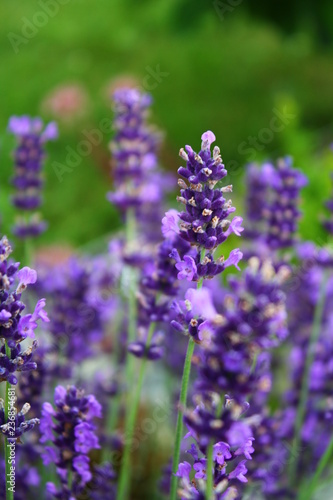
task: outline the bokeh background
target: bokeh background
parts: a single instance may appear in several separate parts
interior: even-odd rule
[[[102,142],[93,147],[90,154],[80,156],[80,163],[60,181],[52,162],[65,164],[68,147],[76,150],[86,131],[98,129],[101,119],[111,119],[110,91],[120,82],[132,82],[152,93],[154,100],[152,121],[164,131],[165,139],[161,154],[161,164],[174,173],[179,165],[178,151],[186,142],[198,148],[202,132],[208,129],[214,130],[233,184],[237,185],[239,215],[246,190],[243,173],[247,162],[276,158],[287,153],[294,157],[296,166],[304,170],[311,180],[303,196],[304,217],[301,227],[303,237],[316,239],[322,236],[318,215],[324,212],[322,204],[331,191],[330,172],[333,168],[333,153],[330,146],[333,141],[333,3],[329,0],[293,0],[274,2],[263,0],[52,0],[52,14],[45,14],[47,0],[17,2],[2,0],[0,23],[1,40],[0,55],[1,64],[0,83],[2,99],[0,115],[0,211],[2,215],[2,232],[9,232],[13,214],[10,205],[12,161],[10,154],[15,140],[6,131],[9,117],[14,114],[41,115],[45,120],[57,119],[60,129],[59,141],[48,144],[49,156],[46,167],[47,184],[43,212],[51,228],[40,240],[41,245],[59,243],[77,247],[90,244],[120,226],[118,215],[106,200],[105,195],[112,183],[108,145],[113,133],[104,133]],[[278,132],[269,132],[271,121],[278,114],[288,117]]]

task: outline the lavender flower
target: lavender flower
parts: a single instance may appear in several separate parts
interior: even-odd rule
[[[250,259],[248,267],[240,279],[231,278],[229,282],[231,287],[231,292],[226,294],[221,312],[221,318],[220,325],[216,324],[214,333],[211,337],[211,342],[201,353],[200,371],[196,388],[202,391],[225,392],[240,403],[251,400],[252,412],[261,411],[271,388],[271,354],[266,350],[277,346],[287,337],[288,331],[285,305],[286,299],[281,287],[289,275],[289,271],[285,266],[275,269],[269,261],[261,262],[255,257]]]
[[[152,101],[151,97],[147,94],[143,94],[139,90],[132,88],[120,88],[113,95],[115,112],[114,127],[117,133],[111,145],[111,149],[115,162],[115,172],[114,172],[116,192],[108,195],[109,200],[123,210],[130,206],[138,206],[142,201],[141,193],[137,191],[138,186],[149,170],[154,168],[156,164],[156,157],[155,150],[158,143],[157,137],[152,135],[146,124],[147,111]]]
[[[49,327],[53,339],[54,351],[64,353],[68,359],[77,363],[89,357],[102,338],[106,304],[97,295],[98,286],[95,282],[95,276],[98,272],[98,266],[96,262],[94,271],[86,261],[72,258],[68,263],[56,269],[57,277],[54,269],[49,270],[42,280],[39,286],[44,293],[49,295],[51,321]]]
[[[184,417],[189,432],[185,438],[190,437],[196,441],[187,452],[193,458],[193,465],[186,461],[180,463],[176,476],[181,478],[179,497],[183,499],[198,499],[205,498],[207,474],[213,474],[213,485],[216,499],[241,498],[242,484],[247,482],[247,469],[245,465],[248,460],[252,460],[251,454],[254,452],[252,430],[246,419],[239,419],[249,406],[240,408],[231,399],[226,399],[225,406],[218,410],[216,404],[219,399],[211,398],[207,398],[200,402],[194,411],[186,411]],[[214,443],[213,448],[213,467],[211,471],[206,470],[208,465],[206,456],[207,448],[212,439]]]
[[[178,279],[186,279],[190,281],[198,281],[202,278],[211,278],[220,273],[227,267],[231,265],[237,266],[242,257],[242,253],[237,249],[232,251],[228,259],[224,262],[224,257],[219,258],[215,261],[213,256],[217,247],[226,240],[233,233],[239,236],[243,229],[241,225],[242,217],[235,217],[230,221],[227,217],[236,210],[232,205],[231,200],[227,201],[224,197],[224,193],[232,191],[232,186],[217,188],[217,183],[223,179],[227,174],[221,159],[219,147],[215,146],[212,155],[210,147],[215,140],[215,135],[209,131],[202,135],[201,150],[197,155],[189,145],[180,150],[180,155],[186,162],[186,167],[180,167],[178,172],[189,184],[180,178],[181,195],[177,200],[185,205],[186,211],[179,213],[179,234],[186,241],[192,245],[193,249],[182,260],[175,249],[173,256],[177,262],[176,266],[179,272]],[[176,231],[174,214],[168,220],[168,228]]]
[[[49,123],[43,130],[43,123],[41,119],[24,116],[18,117],[14,116],[9,120],[8,130],[16,136],[18,141],[17,147],[14,154],[15,164],[15,175],[13,179],[13,184],[18,193],[13,197],[13,205],[25,214],[19,217],[14,230],[14,234],[21,238],[35,237],[45,231],[47,224],[41,220],[39,215],[36,211],[41,205],[41,191],[43,184],[42,174],[43,162],[45,157],[44,144],[47,140],[55,140],[58,134],[56,124],[53,122]]]
[[[0,337],[2,345],[0,349],[0,380],[9,382],[15,386],[17,382],[16,372],[28,371],[36,369],[36,363],[32,361],[32,354],[38,345],[36,341],[23,351],[20,344],[28,337],[35,338],[34,330],[37,328],[39,319],[43,321],[48,321],[48,318],[44,310],[45,300],[41,299],[37,304],[34,313],[23,316],[22,314],[25,308],[24,304],[21,300],[22,293],[26,289],[28,285],[35,283],[37,279],[37,272],[27,267],[25,267],[18,271],[19,263],[9,263],[7,259],[12,251],[6,236],[0,240]],[[13,288],[14,280],[18,280],[18,286]],[[6,350],[6,343],[9,348]]]
[[[96,428],[93,422],[95,417],[101,417],[101,407],[93,395],[84,396],[83,391],[78,390],[74,385],[66,389],[61,386],[57,386],[54,395],[55,408],[49,403],[44,403],[42,412],[41,425],[41,443],[51,442],[51,444],[44,447],[43,462],[46,467],[52,461],[56,466],[61,485],[59,490],[53,483],[47,483],[47,491],[55,498],[68,498],[78,495],[83,492],[85,486],[92,478],[88,453],[93,449],[99,448],[99,443],[96,434]],[[68,482],[68,476],[71,472],[73,481]]]
[[[247,209],[251,223],[251,229],[252,237],[256,236],[257,241],[265,243],[272,250],[276,250],[286,248],[291,246],[295,243],[298,223],[301,213],[299,209],[300,190],[307,185],[308,180],[304,174],[292,166],[292,160],[289,156],[278,160],[276,166],[270,163],[265,163],[260,167],[250,166],[247,179],[250,187],[250,194],[248,197]]]
[[[167,192],[171,190],[173,186],[170,180],[171,175],[164,174],[158,169],[157,154],[161,138],[159,134],[147,125],[147,114],[152,101],[150,94],[145,94],[134,88],[120,88],[113,94],[115,113],[114,126],[116,133],[111,145],[111,149],[114,162],[114,177],[115,191],[108,194],[109,201],[117,206],[126,222],[127,241],[123,245],[123,262],[128,265],[141,268],[150,261],[155,252],[155,245],[160,242],[160,223],[163,212],[163,200]]]
[[[208,294],[205,290],[200,290],[204,279],[212,278],[224,271],[226,267],[233,265],[239,270],[238,264],[242,257],[240,250],[236,249],[231,252],[227,260],[222,257],[214,261],[214,251],[233,233],[239,236],[243,230],[241,217],[228,218],[235,210],[231,201],[224,198],[223,193],[232,191],[232,186],[218,188],[217,184],[228,174],[222,162],[219,148],[215,147],[212,154],[210,146],[215,140],[215,136],[210,130],[202,135],[201,150],[197,155],[190,146],[180,150],[180,155],[186,162],[186,168],[180,167],[178,172],[189,184],[182,179],[178,181],[182,195],[177,199],[186,206],[186,211],[179,213],[179,228],[177,228],[175,213],[168,214],[163,222],[163,229],[166,234],[174,233],[193,247],[181,258],[176,247],[169,255],[176,261],[177,279],[198,282],[197,291],[189,290],[185,296],[185,302],[174,302],[175,319],[171,323],[174,328],[189,336],[188,346],[184,366],[180,399],[180,407],[177,422],[175,448],[173,463],[174,474],[179,460],[182,423],[181,411],[186,405],[188,386],[194,342],[209,345],[217,323],[221,321],[217,314]],[[207,463],[211,462],[211,440],[219,441],[219,436],[214,435],[205,438],[202,453],[208,454]],[[171,481],[171,499],[176,500],[177,482],[174,475]],[[185,412],[184,420],[189,426],[192,418],[197,422],[197,411],[189,414]],[[199,441],[204,430],[201,428],[196,435]],[[207,471],[211,480],[213,471]],[[207,410],[203,405],[203,411]]]
[[[264,209],[266,205],[268,196],[268,183],[271,169],[270,164],[264,164],[261,166],[254,164],[250,164],[247,169],[246,174],[246,199],[247,225],[244,234],[246,238],[255,239],[259,238],[263,229],[264,231]]]
[[[274,191],[274,197],[271,203],[267,207],[265,217],[267,219],[268,229],[267,244],[273,249],[289,247],[294,243],[298,220],[301,214],[298,207],[300,189],[307,185],[308,181],[304,174],[292,167],[292,160],[289,156],[278,161],[276,170],[271,178],[271,186]]]
[[[114,500],[116,497],[116,490],[115,483],[116,475],[111,465],[107,463],[99,466],[95,466],[93,472],[93,478],[89,486],[90,496],[91,500],[104,500],[107,498],[110,500]]]

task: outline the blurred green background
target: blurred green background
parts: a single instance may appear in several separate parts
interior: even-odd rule
[[[79,247],[119,227],[119,216],[106,200],[106,192],[111,186],[108,144],[112,134],[104,133],[102,143],[94,147],[89,155],[81,155],[79,165],[59,179],[52,165],[54,161],[64,164],[68,146],[76,150],[86,131],[99,128],[100,120],[113,117],[108,92],[117,79],[135,79],[139,85],[152,93],[155,100],[151,120],[166,132],[160,163],[174,173],[179,165],[178,149],[186,143],[198,149],[202,132],[208,129],[214,130],[233,184],[239,214],[243,214],[242,204],[246,189],[243,173],[246,163],[290,154],[311,179],[303,198],[304,218],[300,229],[305,238],[323,237],[319,221],[323,202],[331,193],[330,173],[333,169],[333,152],[329,149],[333,139],[333,2],[326,0],[320,2],[299,0],[274,2],[241,0],[212,1],[202,0],[28,0],[21,2],[2,0],[0,24],[1,40],[0,54],[1,58],[0,87],[3,93],[0,117],[1,157],[0,180],[0,210],[3,220],[1,231],[9,234],[14,215],[8,200],[12,191],[9,180],[12,174],[11,151],[16,141],[5,131],[9,117],[14,114],[41,115],[46,121],[55,116],[44,100],[59,86],[78,85],[86,95],[73,114],[59,121],[60,137],[57,142],[48,144],[47,183],[43,212],[51,227],[40,240],[41,244],[68,243]],[[283,115],[283,120],[272,122],[273,117]]]

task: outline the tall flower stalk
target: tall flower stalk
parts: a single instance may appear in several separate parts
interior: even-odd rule
[[[93,395],[85,395],[83,391],[79,390],[74,386],[70,386],[66,389],[62,386],[57,386],[54,393],[55,408],[48,402],[44,403],[42,412],[41,427],[41,443],[49,443],[44,449],[42,458],[45,466],[55,463],[60,486],[50,482],[46,485],[47,492],[54,498],[75,498],[83,493],[85,486],[92,478],[89,454],[90,450],[100,448],[95,426],[94,419],[101,417],[101,406]]]
[[[222,162],[219,148],[216,145],[211,153],[211,145],[215,140],[215,136],[210,130],[202,135],[201,151],[197,154],[189,145],[180,150],[180,157],[186,161],[186,167],[180,167],[178,173],[183,178],[178,181],[181,191],[178,200],[185,205],[185,210],[179,214],[179,225],[175,223],[174,217],[169,217],[171,227],[187,242],[191,244],[191,249],[182,259],[175,248],[172,253],[178,271],[178,279],[184,279],[197,282],[197,290],[201,288],[204,279],[211,278],[223,272],[226,267],[234,264],[238,269],[238,263],[242,257],[242,253],[237,249],[233,250],[226,261],[223,256],[214,260],[214,254],[219,245],[226,241],[230,234],[234,233],[239,236],[243,229],[241,225],[242,221],[241,217],[228,218],[235,210],[230,200],[224,199],[224,193],[232,191],[232,186],[219,187],[218,183],[226,176],[227,172]],[[177,478],[176,474],[179,464],[181,442],[183,435],[183,413],[186,408],[192,358],[195,345],[203,340],[198,322],[189,312],[187,329],[189,339],[182,380],[176,427],[171,484],[171,500],[175,500],[177,495]],[[185,327],[175,320],[174,327],[182,332]]]
[[[118,207],[122,214],[125,223],[124,268],[121,280],[123,295],[127,301],[128,315],[127,339],[129,354],[126,360],[125,374],[128,387],[124,433],[126,437],[120,474],[117,498],[126,499],[130,485],[130,454],[132,441],[146,365],[146,361],[151,353],[150,344],[154,333],[155,323],[150,316],[143,326],[146,332],[146,337],[143,343],[136,343],[139,327],[138,308],[138,290],[140,275],[139,271],[146,262],[152,261],[152,251],[148,242],[142,237],[150,231],[141,231],[151,224],[151,213],[157,209],[160,203],[161,191],[156,185],[154,176],[157,165],[157,149],[160,141],[159,137],[147,124],[147,113],[152,101],[150,95],[142,93],[135,88],[120,88],[113,95],[115,113],[114,126],[116,133],[111,145],[114,163],[114,177],[115,191],[108,194],[108,199]],[[138,385],[135,389],[134,402],[130,387],[134,378],[135,360],[131,354],[144,358],[141,363]]]

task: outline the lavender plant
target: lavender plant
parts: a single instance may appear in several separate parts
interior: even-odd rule
[[[292,160],[289,156],[278,160],[275,167],[272,163],[265,163],[260,167],[251,164],[247,171],[247,181],[249,188],[247,199],[247,211],[251,225],[251,232],[256,244],[260,242],[268,246],[270,251],[274,251],[291,247],[296,241],[296,236],[298,225],[298,221],[301,215],[299,208],[300,191],[308,182],[306,176],[301,172],[292,166]]]
[[[204,279],[211,278],[223,272],[226,267],[233,265],[237,266],[243,255],[239,249],[232,250],[228,259],[220,258],[214,260],[214,254],[218,246],[225,241],[233,233],[239,236],[243,229],[241,225],[242,217],[234,217],[230,222],[229,215],[235,211],[230,199],[228,202],[224,197],[224,193],[232,190],[231,186],[219,188],[218,184],[227,174],[221,159],[219,147],[214,147],[213,154],[210,147],[215,140],[215,135],[209,131],[202,135],[201,151],[197,154],[190,146],[180,150],[180,155],[186,162],[186,167],[180,167],[178,172],[186,181],[181,178],[178,182],[181,188],[181,196],[177,199],[185,205],[186,210],[179,214],[179,227],[174,216],[168,216],[169,227],[177,233],[187,242],[191,244],[191,249],[182,260],[176,248],[172,252],[178,271],[178,279],[184,279],[197,282],[197,288],[201,288]],[[195,342],[200,342],[200,325],[195,318],[187,317],[189,339],[183,374],[178,412],[173,462],[173,474],[176,474],[178,468],[183,427],[183,420],[182,411],[186,406],[191,363]],[[171,499],[175,500],[177,489],[177,477],[173,475],[171,480]]]
[[[28,116],[12,116],[7,129],[17,137],[17,146],[14,152],[15,172],[12,182],[17,191],[13,197],[12,202],[15,207],[22,215],[18,215],[16,224],[13,229],[14,234],[18,237],[25,240],[29,238],[37,236],[45,231],[47,226],[46,222],[41,219],[37,211],[40,207],[42,202],[41,191],[43,184],[43,164],[45,156],[45,142],[49,140],[55,140],[58,134],[57,127],[54,122],[49,123],[43,130],[43,121],[39,118],[31,118]]]
[[[24,315],[23,312],[26,306],[21,300],[22,295],[28,286],[36,282],[37,278],[36,271],[27,267],[19,268],[19,263],[11,262],[7,260],[13,250],[5,236],[0,241],[0,337],[1,341],[0,356],[0,381],[6,383],[6,400],[0,404],[0,429],[5,438],[5,458],[6,478],[5,482],[7,499],[12,499],[15,488],[15,480],[14,486],[10,483],[12,479],[12,460],[10,456],[11,451],[24,433],[29,431],[39,422],[38,417],[27,421],[25,417],[30,408],[30,403],[26,401],[19,413],[15,408],[16,395],[13,388],[18,382],[17,373],[26,372],[37,369],[37,365],[33,360],[33,352],[37,346],[37,340],[22,350],[22,345],[27,338],[34,338],[39,319],[48,322],[48,318],[44,309],[45,305],[45,299],[38,300],[33,313]]]
[[[89,451],[100,447],[96,431],[96,427],[93,421],[95,417],[101,418],[101,407],[93,395],[86,396],[74,386],[70,386],[66,389],[62,386],[57,386],[54,393],[55,408],[49,403],[44,402],[41,421],[41,443],[50,443],[44,448],[43,459],[44,466],[55,463],[58,478],[60,483],[58,487],[52,482],[47,483],[46,487],[50,498],[75,498],[83,492],[85,486],[92,478],[90,467]]]

